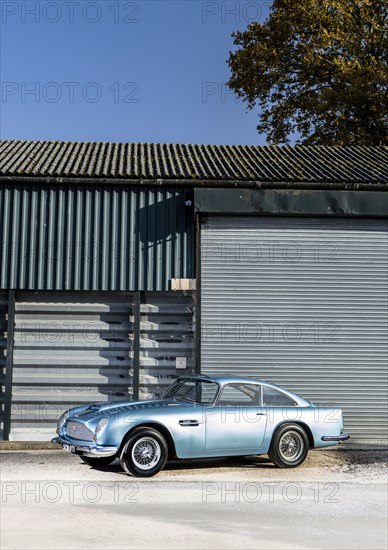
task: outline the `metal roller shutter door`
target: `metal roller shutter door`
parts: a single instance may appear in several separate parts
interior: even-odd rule
[[[204,219],[201,229],[201,367],[203,373],[229,373],[268,379],[298,393],[316,403],[335,404],[344,410],[345,427],[355,441],[379,441],[387,439],[388,327],[388,220],[330,218],[220,217]]]

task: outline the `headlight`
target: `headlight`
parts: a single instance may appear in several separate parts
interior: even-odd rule
[[[66,411],[66,412],[62,414],[57,423],[57,428],[59,428],[63,426],[67,419],[69,415],[68,411]]]
[[[100,432],[107,423],[108,421],[108,417],[103,417],[98,423],[95,429],[95,432],[96,434]]]

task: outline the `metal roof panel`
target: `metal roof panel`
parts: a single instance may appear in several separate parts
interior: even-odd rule
[[[0,140],[0,177],[43,177],[92,179],[173,180],[197,181],[236,182],[245,181],[270,184],[275,182],[302,183],[341,183],[346,184],[367,183],[388,186],[388,147],[376,147],[356,146],[348,147],[302,146],[291,147],[172,144],[138,143],[118,143]]]

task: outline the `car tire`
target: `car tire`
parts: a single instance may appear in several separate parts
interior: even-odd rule
[[[80,455],[81,460],[92,467],[97,469],[100,467],[105,467],[110,465],[116,458],[116,456],[102,457],[91,457]]]
[[[276,466],[280,468],[293,468],[298,466],[303,463],[307,456],[309,448],[309,440],[307,435],[303,428],[297,424],[286,424],[279,427],[274,433],[268,454],[271,461]]]
[[[168,446],[163,436],[157,430],[150,428],[144,428],[136,431],[132,434],[124,445],[120,457],[120,463],[123,469],[130,475],[137,477],[150,477],[155,475],[163,469],[167,461],[168,455]]]

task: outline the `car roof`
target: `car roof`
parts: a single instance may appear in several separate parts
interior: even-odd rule
[[[268,381],[259,379],[252,377],[242,377],[233,375],[224,375],[188,374],[179,376],[179,378],[196,378],[216,382],[220,384],[231,383],[253,383],[264,384],[275,388],[284,389]]]
[[[190,374],[177,376],[180,378],[196,378],[209,381],[215,382],[221,385],[231,383],[250,384],[255,383],[264,385],[278,390],[293,398],[298,402],[300,406],[311,406],[310,402],[303,397],[289,390],[268,381],[260,379],[247,377],[243,377],[228,375],[220,375]]]

